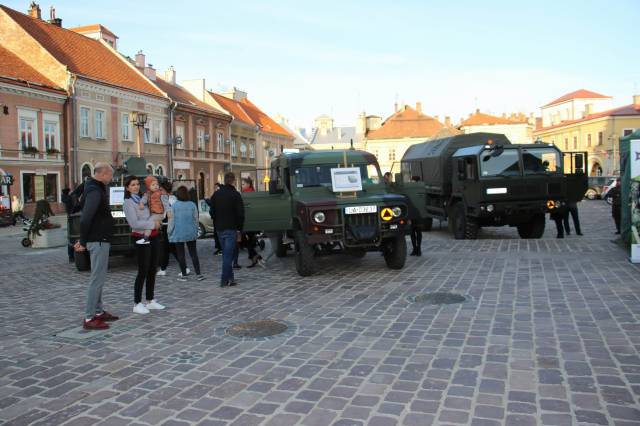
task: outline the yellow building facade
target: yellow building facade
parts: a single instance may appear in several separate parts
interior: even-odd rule
[[[586,151],[589,157],[587,170],[588,176],[614,176],[620,174],[619,165],[620,158],[619,151],[619,139],[640,128],[640,94],[633,97],[633,104],[593,114],[587,114],[581,119],[565,121],[555,125],[536,129],[534,136],[544,142],[554,144],[564,152],[577,151]]]

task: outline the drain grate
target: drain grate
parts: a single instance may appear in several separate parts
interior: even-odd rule
[[[466,297],[459,294],[444,292],[437,292],[433,293],[422,294],[415,296],[411,296],[408,298],[410,302],[415,303],[419,303],[433,305],[446,305],[462,303],[466,301]]]
[[[281,322],[273,320],[259,320],[257,321],[247,322],[234,325],[226,329],[226,334],[239,338],[251,338],[256,339],[269,337],[281,334],[287,331],[288,327],[287,325]]]
[[[188,364],[197,363],[203,360],[204,356],[202,353],[195,352],[191,351],[182,351],[168,357],[167,360],[169,363],[176,364]]]

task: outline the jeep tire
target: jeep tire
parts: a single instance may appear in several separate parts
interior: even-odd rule
[[[300,230],[296,230],[294,234],[295,248],[295,263],[296,269],[300,276],[304,277],[313,275],[315,271],[314,264],[314,248],[306,242],[304,232]]]
[[[522,224],[517,225],[518,235],[523,239],[537,239],[541,238],[544,233],[546,220],[544,214],[537,214],[532,217],[530,221]]]
[[[386,264],[389,269],[401,269],[404,267],[406,260],[406,241],[404,235],[398,235],[387,240],[384,249],[383,253]]]

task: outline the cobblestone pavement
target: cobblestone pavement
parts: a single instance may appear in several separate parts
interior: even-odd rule
[[[388,270],[379,254],[371,253],[359,260],[337,257],[321,260],[321,273],[303,279],[295,273],[292,258],[270,260],[267,269],[242,269],[238,274],[239,288],[218,288],[220,258],[212,257],[212,239],[198,243],[207,281],[177,282],[175,262],[166,277],[158,277],[157,299],[169,308],[140,317],[131,313],[134,268],[129,259],[113,258],[105,291],[106,309],[123,317],[106,332],[80,333],[87,277],[67,263],[65,248],[43,250],[23,249],[15,235],[0,235],[0,318],[0,423],[50,425],[191,424],[214,425],[500,425],[640,425],[640,269],[628,262],[626,251],[615,243],[609,207],[599,200],[580,204],[584,236],[556,240],[553,223],[549,222],[544,240],[519,240],[514,229],[482,230],[478,241],[455,241],[442,229],[425,234],[422,258],[410,257],[403,271]],[[228,336],[224,329],[240,322],[264,319],[282,320],[290,327],[285,334],[269,339],[249,340]],[[422,303],[413,297],[436,291],[450,291],[467,296],[465,303],[439,306]]]

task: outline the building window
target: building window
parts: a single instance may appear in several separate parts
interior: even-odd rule
[[[568,138],[565,138],[564,141],[564,150],[567,151],[569,150]]]
[[[204,150],[204,128],[202,127],[197,127],[196,131],[197,145],[197,149],[200,150]]]
[[[242,158],[246,158],[247,152],[247,148],[245,143],[242,143],[240,147],[240,150]]]
[[[150,163],[146,165],[147,174],[152,175],[154,174],[154,165]]]
[[[627,136],[633,133],[634,131],[634,129],[623,129],[623,137]]]
[[[104,128],[105,123],[104,122],[105,116],[105,112],[100,110],[96,110],[95,113],[95,138],[98,139],[104,139],[105,135]]]
[[[576,150],[577,150],[578,147],[577,138],[575,135],[573,138],[573,149]]]
[[[388,160],[391,161],[395,161],[395,149],[390,149],[388,153]]]
[[[236,143],[235,139],[232,139],[231,142],[231,156],[236,157],[237,155],[236,147]]]
[[[224,134],[221,132],[217,132],[217,149],[216,147],[217,152],[223,152],[224,150]]]
[[[85,180],[93,175],[93,172],[91,164],[87,163],[86,163],[82,166],[81,171],[81,182],[84,182]]]
[[[176,140],[176,144],[180,146],[185,142],[184,139],[184,126],[180,125],[176,125],[176,136],[175,134]]]
[[[603,132],[599,132],[598,135],[598,145],[602,145],[603,143]]]
[[[159,176],[164,176],[164,170],[163,166],[159,165],[158,165],[156,169],[156,175]]]
[[[121,115],[121,132],[122,140],[125,141],[130,141],[131,139],[131,126],[129,122],[129,115],[128,113],[124,113],[122,114]]]
[[[90,112],[89,108],[84,107],[80,107],[80,136],[83,137],[89,137],[89,116]]]
[[[255,157],[255,145],[253,144],[249,144],[249,157],[252,159],[256,158]]]
[[[161,144],[161,120],[154,120],[153,123],[153,129],[152,127],[153,135],[153,142],[157,144]]]
[[[44,132],[45,148],[46,150],[57,149],[57,143],[58,123],[54,122],[46,121],[44,123]]]
[[[591,138],[591,134],[588,134],[587,137],[587,147],[591,147],[592,143]]]
[[[37,147],[37,137],[36,124],[35,113],[33,113],[33,116],[29,115],[20,115],[20,138],[21,148],[30,147]]]
[[[148,118],[147,122],[144,127],[144,143],[150,143],[151,141],[151,131],[153,124],[153,120],[150,118]]]
[[[34,173],[24,173],[22,176],[22,181],[23,199],[25,203],[29,203],[44,199],[50,202],[58,202],[58,175],[56,174],[37,175]]]

